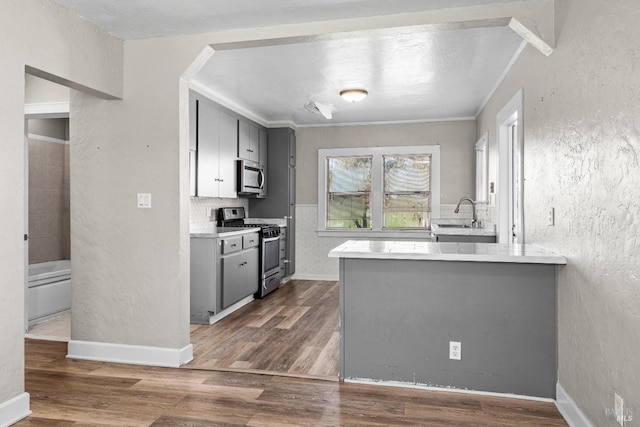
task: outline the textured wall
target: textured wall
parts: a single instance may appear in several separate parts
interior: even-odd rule
[[[46,71],[63,79],[77,82],[87,87],[116,96],[122,93],[122,43],[56,4],[47,0],[3,0],[0,16],[0,51],[2,55],[2,66],[0,70],[0,171],[0,198],[3,202],[0,206],[0,216],[3,226],[0,232],[0,275],[2,279],[0,305],[0,336],[2,340],[0,347],[0,404],[24,391],[23,335],[24,331],[24,265],[25,261],[23,237],[24,229],[24,189],[26,178],[24,172],[24,127],[25,65]]]
[[[478,118],[478,134],[488,130],[492,140],[491,168],[494,178],[496,167],[495,118],[498,111],[520,88],[524,88],[525,176],[525,230],[528,242],[565,255],[569,263],[561,272],[559,283],[559,381],[595,426],[616,426],[613,414],[614,391],[621,395],[636,425],[640,417],[640,174],[638,170],[640,149],[640,11],[637,0],[564,0],[557,3],[557,26],[560,30],[555,53],[548,58],[527,47],[487,107]],[[556,226],[548,227],[546,213],[551,206],[555,208]]]

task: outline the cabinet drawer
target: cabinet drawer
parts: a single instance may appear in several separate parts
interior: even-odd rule
[[[258,233],[250,233],[252,234],[243,235],[242,238],[243,248],[245,249],[258,246],[259,242],[259,237]]]
[[[222,254],[227,254],[232,253],[238,251],[242,249],[243,240],[243,236],[236,236],[238,237],[225,238],[222,242]]]

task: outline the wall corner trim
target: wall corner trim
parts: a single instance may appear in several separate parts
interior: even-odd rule
[[[569,425],[572,427],[594,427],[591,423],[581,410],[580,410],[576,404],[560,383],[556,383],[556,406]]]
[[[33,413],[30,409],[30,394],[24,392],[4,402],[0,403],[0,426],[6,426],[11,425],[31,415]]]
[[[152,366],[169,367],[179,367],[193,360],[193,345],[189,344],[181,349],[107,343],[70,340],[68,344],[68,351],[67,358],[85,360]]]
[[[508,25],[511,29],[519,35],[526,41],[547,57],[548,57],[554,52],[554,48],[548,44],[536,33],[527,27],[522,23],[515,18],[512,18]]]

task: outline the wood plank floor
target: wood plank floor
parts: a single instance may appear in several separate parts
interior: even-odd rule
[[[356,384],[343,384],[334,381],[232,372],[148,367],[66,359],[66,343],[26,339],[26,391],[31,394],[32,416],[16,424],[20,427],[35,426],[344,426],[567,426],[552,403],[493,397]]]
[[[339,282],[315,281],[298,281],[294,280],[282,285],[280,289],[261,300],[256,300],[212,325],[192,325],[191,340],[194,346],[194,360],[183,367],[190,369],[202,369],[289,374],[299,376],[337,380],[339,367]]]

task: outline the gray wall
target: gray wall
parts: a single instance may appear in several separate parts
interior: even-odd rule
[[[296,196],[298,204],[317,204],[317,187],[318,183],[317,160],[317,150],[323,148],[335,148],[428,145],[440,145],[441,153],[441,203],[446,204],[457,203],[460,197],[468,195],[473,197],[475,192],[475,120],[462,120],[458,121],[375,125],[311,127],[304,127],[296,130],[297,142],[297,182]]]
[[[28,133],[66,141],[69,141],[69,120],[65,118],[59,119],[30,119],[28,122]]]
[[[565,255],[569,261],[559,279],[559,382],[596,426],[617,426],[613,415],[614,391],[623,397],[636,425],[640,412],[640,184],[638,156],[640,152],[640,31],[637,0],[562,0],[557,2],[556,24],[559,30],[555,52],[548,59],[528,46],[478,119],[478,134],[488,130],[492,146],[491,167],[494,178],[496,173],[495,121],[497,113],[519,88],[524,88],[524,118],[525,234],[528,242]],[[555,207],[556,226],[547,226],[547,210]]]

